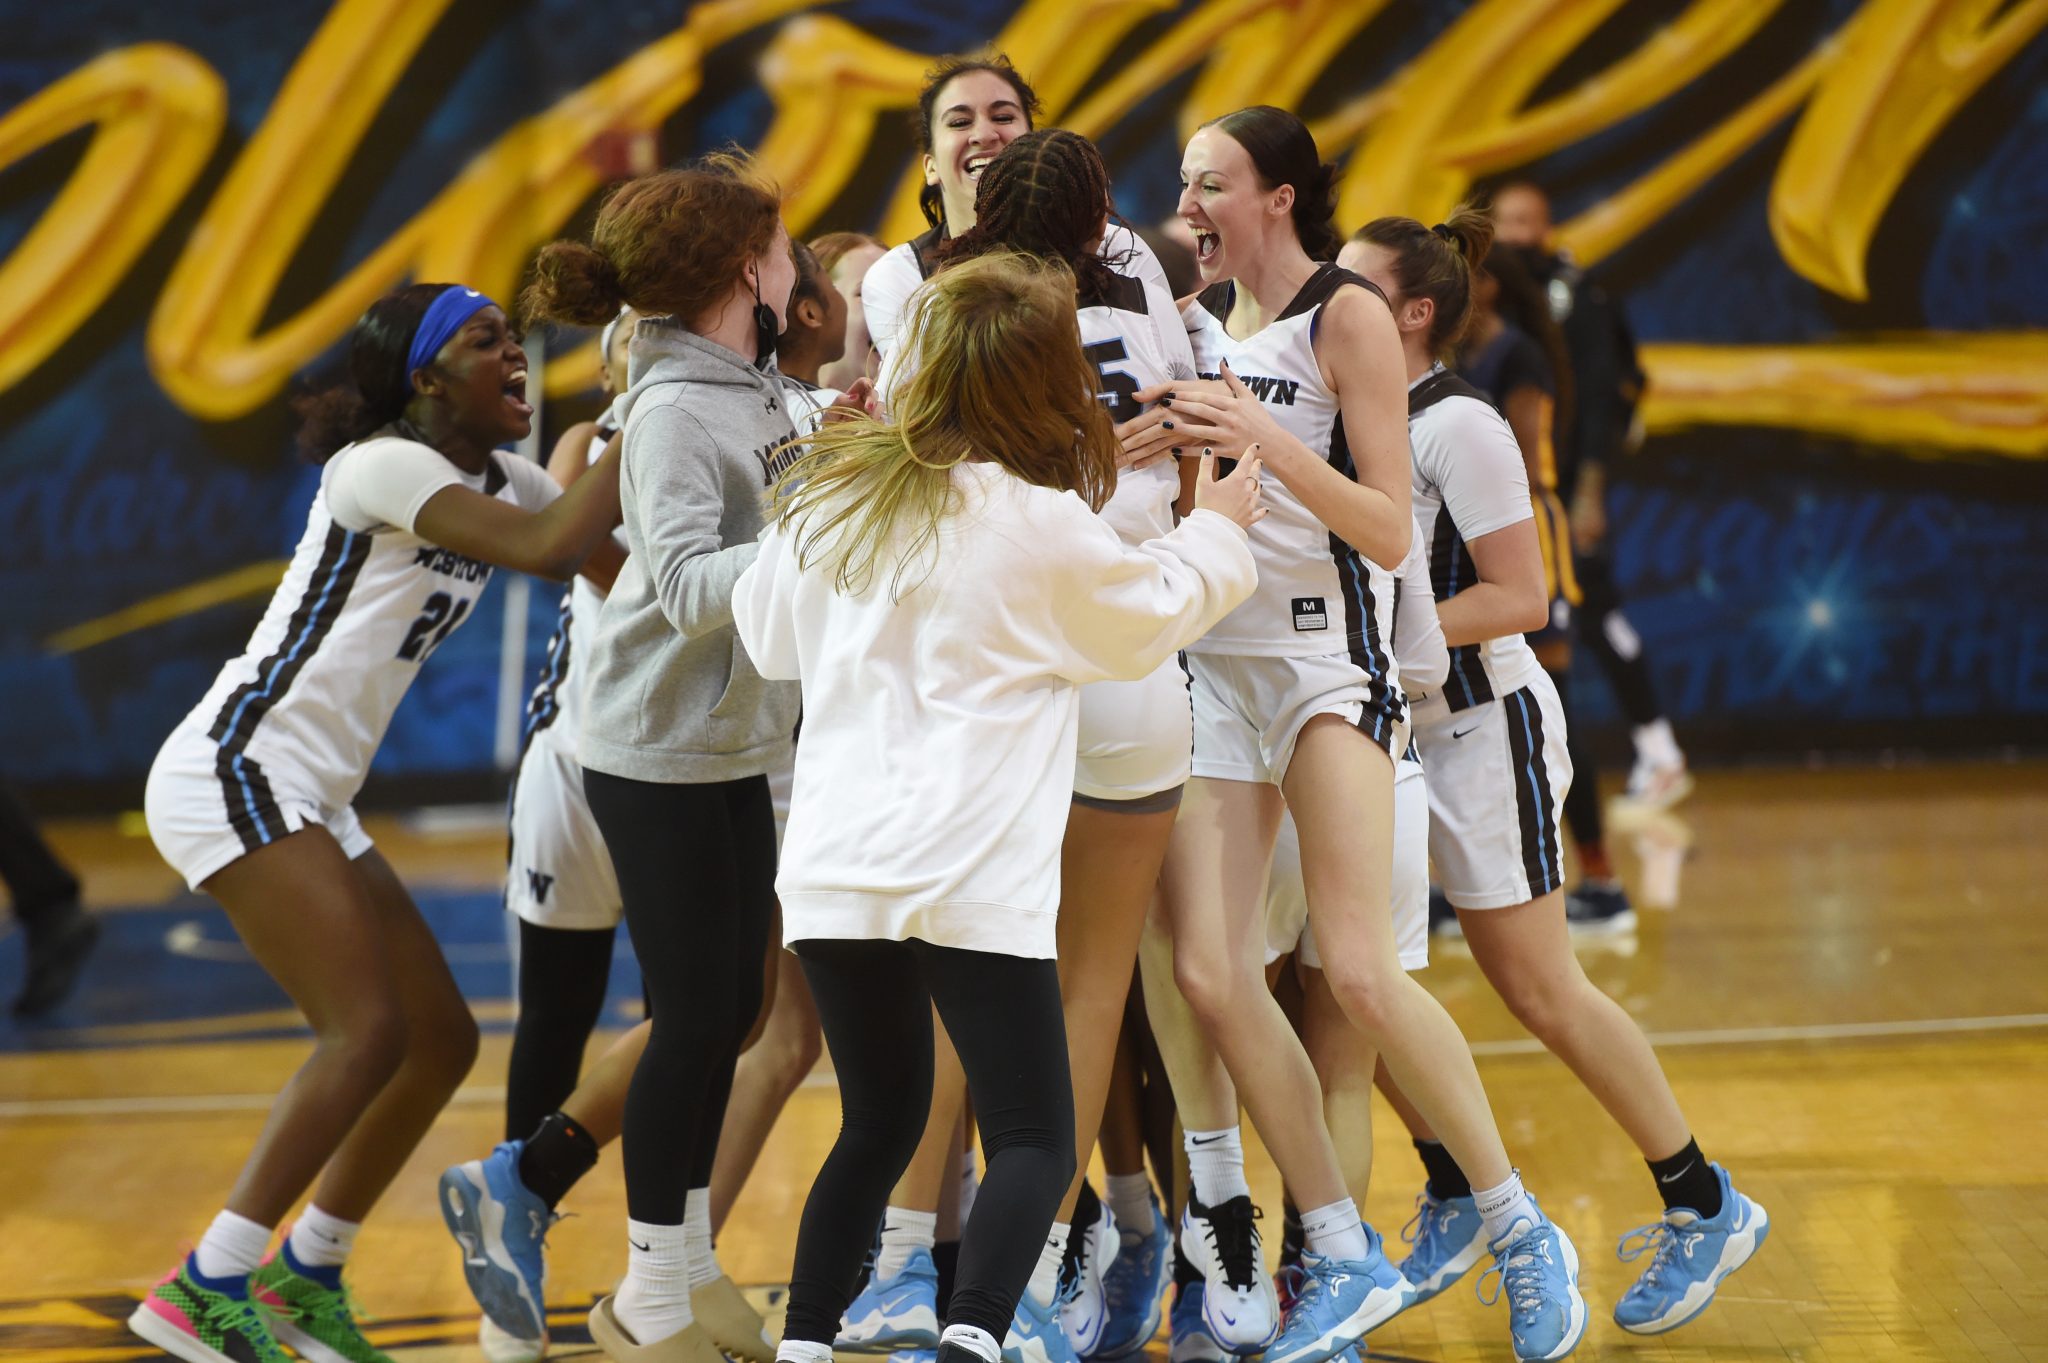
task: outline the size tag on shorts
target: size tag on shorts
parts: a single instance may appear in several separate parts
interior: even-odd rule
[[[1294,627],[1298,633],[1327,630],[1328,624],[1324,598],[1316,597],[1292,598],[1292,608]]]

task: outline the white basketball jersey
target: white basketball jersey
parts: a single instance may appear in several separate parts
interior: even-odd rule
[[[277,797],[293,797],[338,810],[352,803],[395,710],[426,659],[470,616],[491,575],[490,565],[429,543],[403,529],[349,530],[336,522],[328,507],[327,487],[358,444],[331,456],[287,572],[242,655],[230,661],[180,728],[201,730],[218,746],[215,764],[233,824],[251,850],[288,833],[276,810]],[[494,451],[484,473],[460,481],[490,497],[531,510],[543,508],[560,494],[554,483],[532,462]]]
[[[580,736],[582,676],[576,665],[588,658],[604,596],[585,576],[577,575],[562,594],[556,625],[548,641],[545,662],[526,709],[522,748],[541,741],[573,757]],[[593,465],[599,460],[615,430],[606,419],[599,422],[590,443],[586,461]],[[613,530],[613,539],[622,551],[626,548],[622,530]]]
[[[1178,379],[1192,379],[1196,372],[1192,347],[1173,300],[1162,284],[1118,272],[1113,278],[1112,297],[1083,297],[1077,314],[1084,351],[1102,377],[1098,393],[1116,423],[1131,420],[1144,410],[1134,396],[1141,390]],[[1181,488],[1177,463],[1169,460],[1144,469],[1122,471],[1115,492],[1100,513],[1128,544],[1138,545],[1172,531],[1174,524],[1173,506]]]
[[[1228,655],[1299,657],[1346,654],[1377,683],[1398,696],[1398,671],[1392,657],[1393,575],[1335,535],[1277,478],[1265,478],[1260,491],[1267,514],[1247,532],[1260,575],[1257,591],[1188,651]],[[1282,427],[1348,477],[1355,477],[1337,396],[1326,384],[1315,354],[1314,340],[1322,307],[1345,283],[1379,291],[1355,274],[1324,263],[1277,318],[1250,338],[1236,339],[1225,328],[1235,286],[1227,281],[1211,286],[1190,303],[1184,316],[1202,378],[1218,378],[1223,360]]]
[[[1432,592],[1438,602],[1446,601],[1479,580],[1466,543],[1533,517],[1521,450],[1509,425],[1480,390],[1439,367],[1409,388],[1413,513],[1425,540]],[[1439,692],[1443,705],[1454,713],[1513,693],[1541,674],[1541,667],[1524,635],[1512,635],[1449,648],[1449,673]]]

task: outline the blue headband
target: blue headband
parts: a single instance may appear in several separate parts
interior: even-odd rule
[[[442,291],[428,307],[418,326],[407,357],[408,382],[414,372],[431,364],[442,347],[467,321],[484,308],[496,306],[494,300],[479,292],[456,284]]]

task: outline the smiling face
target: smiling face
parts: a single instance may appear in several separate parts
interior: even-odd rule
[[[420,393],[446,407],[451,424],[486,447],[523,439],[530,431],[534,408],[525,400],[528,360],[503,311],[495,305],[478,310],[441,348],[428,369],[419,371]]]
[[[976,187],[982,169],[1013,139],[1030,130],[1029,116],[1018,94],[1007,79],[991,70],[970,70],[952,78],[936,93],[928,135],[931,150],[924,157],[925,183],[941,188],[948,231],[956,236],[973,225]]]
[[[1291,230],[1292,188],[1284,185],[1270,190],[1262,187],[1255,165],[1243,144],[1213,125],[1199,130],[1190,140],[1183,157],[1178,214],[1194,236],[1197,267],[1204,284],[1240,275],[1241,267],[1257,257],[1274,229]]]

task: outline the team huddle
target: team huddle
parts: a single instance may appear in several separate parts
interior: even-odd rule
[[[463,285],[412,284],[374,303],[351,335],[348,382],[303,404],[302,449],[323,468],[303,539],[251,642],[167,741],[150,772],[146,818],[166,861],[216,899],[316,1032],[219,1217],[130,1319],[137,1335],[192,1363],[378,1363],[341,1282],[358,1228],[474,1063],[477,1027],[414,903],[351,809],[386,726],[420,665],[470,612],[495,566],[571,581],[531,704],[512,808],[506,896],[521,943],[504,1144],[441,1175],[439,1193],[494,1363],[530,1363],[548,1352],[544,1237],[569,1189],[619,1140],[629,1206],[624,1279],[589,1314],[592,1338],[617,1363],[827,1363],[836,1349],[947,1363],[1069,1363],[1134,1355],[1167,1323],[1170,1363],[1356,1359],[1366,1334],[1488,1262],[1517,1360],[1564,1358],[1589,1328],[1576,1248],[1523,1185],[1458,1025],[1411,973],[1428,962],[1432,874],[1487,980],[1642,1150],[1664,1207],[1621,1251],[1648,1262],[1611,1314],[1621,1329],[1652,1335],[1691,1321],[1766,1238],[1768,1218],[1702,1151],[1643,1033],[1580,970],[1567,937],[1561,825],[1574,774],[1565,709],[1542,651],[1560,584],[1558,498],[1493,394],[1450,365],[1487,290],[1492,219],[1468,206],[1440,225],[1380,217],[1345,239],[1334,224],[1334,174],[1295,115],[1260,105],[1203,124],[1184,147],[1179,206],[1201,285],[1177,301],[1157,252],[1116,216],[1101,155],[1078,133],[1036,127],[1037,97],[1005,58],[952,58],[930,73],[917,109],[930,231],[890,250],[848,232],[793,244],[773,185],[739,152],[627,182],[607,198],[588,239],[544,247],[518,309],[526,319],[600,328],[607,410],[564,435],[544,469],[500,449],[530,432],[526,357],[504,308]],[[843,1121],[799,1223],[779,1338],[720,1267],[713,1244],[765,1137],[823,1046],[831,1052]],[[1376,1086],[1409,1128],[1426,1177],[1399,1262],[1362,1218]],[[644,976],[648,1017],[584,1068],[623,916]],[[1245,1172],[1242,1108],[1284,1179],[1286,1232],[1271,1264]]]

